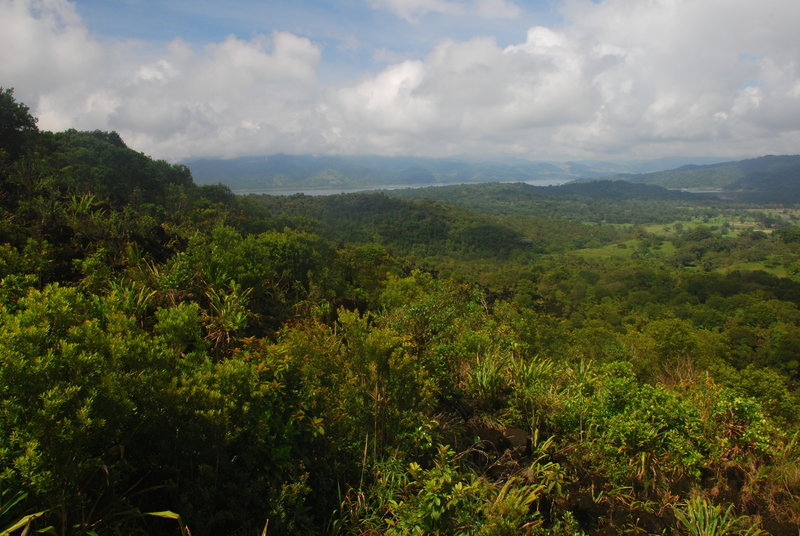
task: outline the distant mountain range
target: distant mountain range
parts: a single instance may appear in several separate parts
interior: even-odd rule
[[[577,179],[600,178],[623,174],[645,173],[688,164],[704,164],[721,161],[713,158],[676,158],[647,161],[614,163],[598,161],[564,162],[560,163],[531,161],[518,158],[483,159],[471,157],[458,157],[441,159],[412,157],[278,155],[226,159],[196,159],[183,162],[191,169],[195,181],[200,184],[225,184],[235,191],[353,188],[407,185],[406,186],[490,182],[546,182],[561,183]]]
[[[800,155],[786,156],[766,156],[741,161],[725,162],[708,165],[687,165],[673,170],[633,175],[621,175],[613,178],[631,182],[655,185],[673,189],[702,190],[717,190],[720,197],[732,198],[752,201],[792,203],[800,202]]]
[[[597,161],[554,163],[511,158],[481,159],[464,157],[443,159],[410,157],[278,155],[226,159],[202,159],[185,161],[198,184],[224,184],[239,192],[253,191],[258,192],[328,189],[383,188],[391,186],[417,186],[495,182],[519,182],[560,184],[578,180],[582,182],[601,179],[620,180],[672,189],[707,190],[721,197],[761,202],[800,202],[800,156],[765,156],[741,161],[719,162],[712,158],[700,159],[673,158],[650,161],[613,163]],[[665,167],[676,164],[681,167],[664,171]],[[609,191],[606,184],[602,191]]]

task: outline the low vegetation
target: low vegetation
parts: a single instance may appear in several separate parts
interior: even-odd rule
[[[0,103],[16,121],[0,130],[0,425],[0,534],[310,534],[599,535],[612,534],[795,535],[800,527],[800,397],[800,231],[782,207],[651,198],[553,197],[547,213],[525,212],[508,197],[482,195],[495,188],[455,190],[451,200],[410,200],[374,194],[322,197],[233,196],[225,186],[196,186],[186,168],[152,160],[127,148],[114,132],[39,132],[26,108],[4,89]],[[733,222],[759,222],[739,231]]]

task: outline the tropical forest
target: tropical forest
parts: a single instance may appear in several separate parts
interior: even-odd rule
[[[503,181],[331,195],[238,195],[222,183],[197,184],[188,166],[156,160],[134,150],[114,131],[41,131],[30,111],[7,87],[0,97],[0,534],[229,536],[570,535],[797,535],[800,527],[800,207],[800,170],[794,157],[766,157],[735,163],[536,187],[504,176]]]

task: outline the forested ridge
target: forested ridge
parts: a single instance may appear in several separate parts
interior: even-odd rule
[[[115,132],[43,132],[9,89],[0,94],[0,535],[39,532],[58,535],[154,534],[215,535],[300,534],[606,535],[613,534],[796,535],[800,526],[800,356],[800,235],[795,207],[735,204],[639,194],[604,198],[570,191],[542,200],[503,188],[454,191],[450,199],[397,199],[380,193],[313,197],[234,196],[225,186],[196,186],[187,168],[155,160],[129,149]]]
[[[769,155],[751,159],[707,165],[688,165],[672,170],[642,174],[622,175],[623,180],[673,188],[704,189],[716,189],[725,197],[758,202],[793,203],[800,201],[800,155]]]

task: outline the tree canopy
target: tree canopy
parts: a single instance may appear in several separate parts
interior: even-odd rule
[[[796,534],[800,525],[800,432],[800,246],[795,208],[684,201],[651,189],[596,185],[586,190],[565,189],[547,198],[513,197],[526,189],[497,186],[437,192],[435,201],[365,194],[320,197],[235,196],[223,185],[196,186],[187,168],[156,161],[127,147],[115,132],[39,132],[24,106],[3,90],[9,109],[23,119],[17,153],[3,156],[0,207],[0,440],[0,534],[243,534],[418,535]]]
[[[24,143],[28,133],[37,131],[36,120],[30,113],[29,108],[25,105],[16,101],[13,88],[0,88],[0,148],[8,153],[12,158],[18,155]]]

